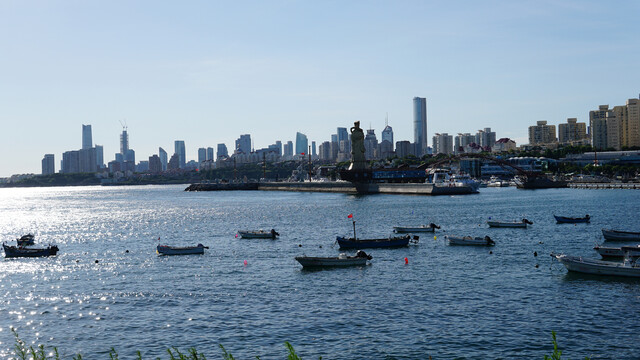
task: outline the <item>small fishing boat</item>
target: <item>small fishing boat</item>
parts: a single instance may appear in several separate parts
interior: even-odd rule
[[[605,240],[616,241],[640,241],[640,232],[633,232],[623,231],[608,229],[602,229],[602,233]]]
[[[626,258],[624,262],[616,262],[585,258],[560,254],[556,254],[552,253],[551,256],[555,258],[566,267],[568,271],[583,273],[587,274],[616,276],[633,277],[640,277],[640,265],[636,261],[637,258],[631,259]]]
[[[366,254],[363,250],[358,250],[355,256],[348,256],[342,252],[338,257],[316,257],[300,256],[295,258],[304,268],[314,267],[335,267],[358,266],[366,265],[367,260],[371,260],[373,256]]]
[[[526,219],[522,219],[521,221],[513,222],[490,221],[487,221],[489,227],[504,228],[526,228],[528,224],[529,225],[531,225],[534,223]]]
[[[238,231],[238,233],[242,238],[251,239],[274,239],[278,236],[281,235],[273,229],[269,230],[271,231],[259,230],[242,230]]]
[[[451,236],[447,236],[448,241],[449,245],[465,245],[488,246],[492,246],[496,244],[489,236],[481,237],[475,237],[467,236],[461,237]]]
[[[32,234],[26,234],[28,235],[24,235],[17,239],[16,238],[17,244],[18,246],[22,246],[33,245],[34,243],[34,235]]]
[[[624,259],[625,255],[629,257],[634,258],[640,257],[640,245],[624,247],[607,247],[596,245],[593,249],[600,254],[603,259]]]
[[[405,233],[426,232],[435,232],[435,229],[440,229],[441,227],[433,223],[432,223],[428,225],[421,225],[412,227],[408,226],[394,226],[393,228],[395,233]]]
[[[56,245],[50,245],[45,248],[27,248],[19,246],[10,246],[3,243],[3,246],[6,258],[21,257],[41,257],[52,256],[56,255],[59,249]]]
[[[401,236],[391,236],[387,238],[373,239],[363,239],[340,237],[339,235],[336,239],[341,249],[352,249],[375,248],[392,248],[408,246],[408,245],[412,239],[410,235],[405,235]],[[417,235],[412,238],[415,243],[420,239]]]
[[[185,255],[200,254],[204,254],[204,249],[210,248],[201,244],[196,245],[198,246],[177,247],[165,245],[157,245],[157,253],[160,255]]]
[[[557,223],[589,223],[590,221],[590,217],[588,214],[584,217],[580,218],[570,217],[566,217],[553,215],[556,220]]]

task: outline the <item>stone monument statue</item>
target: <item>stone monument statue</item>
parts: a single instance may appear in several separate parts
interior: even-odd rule
[[[352,159],[351,164],[348,170],[363,170],[367,168],[367,163],[365,158],[364,133],[360,126],[360,121],[355,121],[354,126],[350,128],[351,136],[351,151]]]

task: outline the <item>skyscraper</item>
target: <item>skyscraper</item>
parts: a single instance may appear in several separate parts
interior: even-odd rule
[[[427,154],[428,143],[427,140],[427,121],[426,98],[414,97],[413,100],[414,129],[414,141],[416,148],[417,156],[420,157]]]
[[[213,161],[214,159],[214,151],[212,147],[207,147],[207,149],[206,160]]]
[[[91,125],[84,125],[83,123],[82,128],[82,149],[89,149],[93,147],[92,142],[92,132]]]
[[[199,148],[198,151],[198,162],[201,163],[205,162],[206,160],[206,148]]]
[[[120,137],[120,154],[125,155],[129,149],[129,140],[128,136],[127,129],[125,126]]]
[[[162,171],[166,171],[167,170],[168,160],[168,156],[166,151],[161,147],[159,147],[159,152],[158,156],[159,156],[162,167]]]
[[[217,145],[217,159],[228,157],[228,151],[226,145],[223,143]]]
[[[240,153],[247,154],[251,153],[251,138],[249,134],[244,134],[239,137],[235,142],[235,149],[236,153]]]
[[[103,169],[105,168],[104,159],[104,149],[102,145],[95,145],[96,153],[96,164],[98,168],[99,169]]]
[[[391,145],[391,151],[393,151],[394,137],[393,131],[392,127],[387,124],[383,130],[381,136],[381,142],[388,141]]]
[[[446,133],[441,134],[437,133],[433,137],[433,150],[434,154],[453,154],[453,136]]]
[[[184,168],[186,164],[186,159],[185,142],[182,140],[176,140],[174,143],[175,152],[173,153],[178,154],[179,164],[179,168]]]
[[[312,156],[314,156],[314,158],[317,154],[316,153],[316,141],[312,141],[311,149],[312,151]]]
[[[54,154],[45,154],[43,159],[42,160],[42,175],[46,175],[55,173],[55,165]]]
[[[299,132],[297,132],[296,135],[296,142],[295,149],[296,155],[305,154],[308,152],[308,139],[306,135]]]

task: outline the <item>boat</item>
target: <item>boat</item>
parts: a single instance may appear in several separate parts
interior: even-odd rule
[[[10,246],[3,243],[3,246],[6,258],[21,257],[41,257],[52,256],[56,255],[59,249],[56,245],[50,245],[45,248],[28,248],[20,246]]]
[[[640,257],[640,245],[624,247],[606,247],[596,244],[594,250],[600,254],[603,259],[622,259],[626,256],[633,258]]]
[[[488,246],[492,246],[496,244],[489,236],[481,237],[475,237],[467,236],[461,237],[451,236],[447,236],[448,241],[450,245],[469,245]]]
[[[361,266],[366,265],[367,260],[371,260],[373,256],[366,254],[363,250],[358,250],[355,256],[348,256],[342,252],[338,257],[316,257],[300,256],[295,258],[304,268],[314,267],[334,267],[357,266]]]
[[[640,232],[631,232],[623,231],[608,229],[602,229],[602,233],[605,240],[618,241],[640,241]]]
[[[435,232],[435,229],[440,229],[440,226],[437,225],[433,223],[432,223],[428,225],[410,226],[394,226],[393,228],[395,233],[404,233],[425,232]]]
[[[636,263],[636,259],[627,259],[623,262],[616,262],[593,259],[586,258],[561,254],[556,254],[552,253],[551,256],[555,258],[566,267],[568,271],[583,273],[587,274],[616,276],[633,277],[640,277],[640,264]]]
[[[204,249],[210,248],[201,244],[196,245],[198,246],[177,247],[165,245],[157,245],[157,253],[160,255],[185,255],[200,254],[204,254]]]
[[[526,228],[528,224],[529,225],[531,225],[534,223],[526,219],[522,219],[521,221],[513,222],[490,221],[487,221],[489,227],[504,228]]]
[[[590,221],[590,217],[588,214],[581,218],[567,217],[553,215],[556,220],[557,223],[589,223]]]
[[[243,238],[251,239],[255,238],[266,239],[274,239],[278,236],[281,235],[273,229],[269,230],[271,231],[259,230],[242,230],[238,231],[238,234]]]
[[[22,246],[33,245],[34,243],[34,235],[32,234],[26,234],[28,235],[24,235],[17,239],[16,239],[18,246]]]
[[[409,234],[401,236],[391,236],[387,238],[373,239],[363,239],[340,237],[339,235],[336,240],[338,242],[340,249],[352,249],[375,248],[391,248],[408,246],[409,243],[412,238]],[[419,240],[418,236],[414,236],[413,239],[416,243]]]
[[[437,168],[428,170],[428,175],[425,183],[432,186],[432,190],[431,194],[435,195],[440,194],[447,195],[470,194],[477,193],[479,192],[480,182],[472,179],[469,175],[463,174],[452,174],[450,169]]]
[[[501,179],[499,177],[495,176],[491,176],[487,184],[487,187],[506,187],[510,186],[509,182]]]

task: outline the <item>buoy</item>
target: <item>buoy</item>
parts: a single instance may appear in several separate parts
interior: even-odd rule
[[[238,234],[236,232],[235,237],[236,238],[238,238]]]
[[[537,264],[536,263],[535,268],[539,268],[539,264]]]
[[[491,252],[490,250],[489,254],[493,254],[492,250]]]
[[[438,237],[434,236],[434,240],[437,240],[437,238]]]
[[[95,259],[95,263],[98,263],[100,261],[96,260]]]
[[[408,259],[406,256],[404,259],[405,265],[408,264]]]
[[[297,246],[302,247],[302,244],[300,244]]]
[[[319,248],[322,248],[322,245],[320,245]]]
[[[536,251],[534,251],[534,257],[537,257],[538,255]]]
[[[124,252],[129,253],[129,250],[127,250]]]
[[[244,260],[244,264],[246,267],[248,263],[247,260]]]

